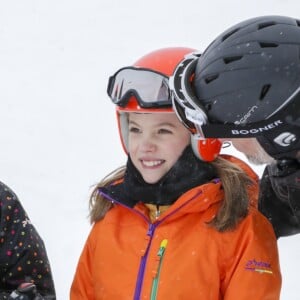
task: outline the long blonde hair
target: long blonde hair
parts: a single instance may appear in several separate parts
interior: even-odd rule
[[[219,231],[224,231],[232,229],[236,226],[241,219],[247,215],[248,211],[249,202],[248,187],[253,184],[252,179],[237,165],[219,156],[212,164],[215,166],[218,175],[222,183],[222,186],[224,190],[224,198],[222,204],[215,217],[209,224],[214,227]],[[95,187],[92,192],[89,203],[90,213],[90,222],[93,223],[99,221],[104,217],[108,210],[112,208],[113,204],[102,196],[99,192],[99,188],[110,184],[123,178],[125,173],[126,167],[122,166],[105,176]]]

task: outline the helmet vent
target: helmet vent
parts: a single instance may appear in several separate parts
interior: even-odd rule
[[[270,84],[267,84],[263,86],[260,94],[259,100],[262,101],[265,97],[269,90],[271,86]]]
[[[297,26],[300,27],[300,20],[296,19]]]
[[[222,43],[224,41],[236,32],[241,28],[236,28],[238,29],[235,29],[230,32],[226,34],[222,37]]]
[[[219,76],[218,74],[214,74],[216,75],[211,75],[206,77],[205,80],[206,84],[208,84],[217,79]]]
[[[270,22],[266,22],[258,24],[258,30],[263,29],[267,27],[269,27],[277,24],[275,23],[277,22],[272,21]]]
[[[232,56],[230,57],[225,57],[223,60],[225,64],[226,64],[233,63],[231,62],[237,61],[241,59],[242,59],[243,56]]]
[[[259,43],[261,48],[274,48],[278,47],[278,44],[274,43],[261,42]]]
[[[212,107],[211,103],[210,103],[205,106],[205,107],[207,111],[209,111],[213,108]]]

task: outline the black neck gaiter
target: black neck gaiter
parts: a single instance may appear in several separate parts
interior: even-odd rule
[[[174,165],[157,183],[151,184],[145,182],[143,178],[132,162],[129,155],[128,158],[124,180],[121,184],[108,186],[102,189],[106,193],[112,196],[116,200],[132,207],[139,202],[158,205],[169,205],[173,203],[185,192],[195,187],[210,181],[216,177],[216,171],[212,164],[199,160],[194,154],[192,148],[188,146]]]

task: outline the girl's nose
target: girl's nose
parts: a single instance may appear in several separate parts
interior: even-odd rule
[[[154,141],[153,137],[149,136],[145,136],[141,141],[140,147],[142,151],[150,152],[155,150],[156,149],[156,145]]]

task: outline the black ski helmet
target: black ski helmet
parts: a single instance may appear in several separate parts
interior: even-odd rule
[[[271,121],[266,130],[258,130],[257,137],[260,143],[267,152],[276,158],[293,154],[300,149],[299,139],[300,130],[300,20],[283,16],[262,16],[243,21],[230,28],[216,38],[206,49],[199,58],[195,68],[194,79],[192,83],[199,107],[205,109],[209,123],[232,124],[250,125],[270,118],[280,114],[282,122],[276,123],[276,118]],[[240,130],[236,137],[247,137],[247,132],[251,134],[251,130]]]

